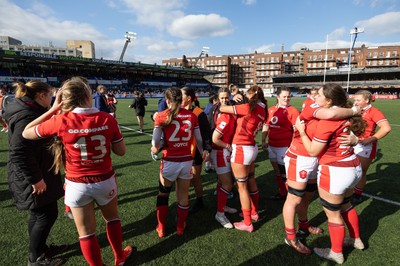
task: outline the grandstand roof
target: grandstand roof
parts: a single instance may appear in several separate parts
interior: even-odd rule
[[[183,75],[187,75],[193,77],[201,78],[205,76],[214,75],[218,73],[217,71],[203,70],[205,69],[175,67],[152,64],[147,64],[139,62],[129,62],[110,60],[85,58],[79,57],[56,55],[36,53],[5,50],[0,50],[0,62],[23,63],[37,64],[54,65],[73,67],[85,67],[110,68],[114,70],[119,70],[133,72],[150,72],[167,73]]]

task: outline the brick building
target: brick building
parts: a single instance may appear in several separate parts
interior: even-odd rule
[[[280,52],[263,53],[239,54],[232,55],[212,56],[206,54],[204,57],[187,57],[166,59],[161,62],[165,65],[183,67],[193,67],[221,72],[215,76],[212,84],[218,86],[227,86],[231,83],[237,84],[240,88],[247,88],[256,84],[265,89],[273,89],[276,85],[273,79],[288,76],[303,76],[303,81],[307,81],[307,76],[321,76],[327,73],[335,80],[334,76],[347,76],[343,73],[348,71],[349,48],[342,48],[323,50],[311,50],[304,48],[298,51],[285,51],[283,46]],[[399,56],[400,52],[400,46],[387,46],[367,47],[364,45],[353,50],[351,54],[351,73],[363,71],[368,74],[368,79],[386,79],[382,75],[386,69],[391,73],[387,78],[394,78],[393,84],[395,88],[400,89],[400,85],[397,79],[400,79],[400,60]],[[358,85],[355,83],[349,85],[356,90]],[[298,85],[292,84],[295,87],[302,87],[301,81]],[[380,76],[373,77],[375,72],[380,73]],[[317,83],[321,81],[313,80]]]

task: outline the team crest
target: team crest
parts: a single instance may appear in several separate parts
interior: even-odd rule
[[[303,170],[302,169],[299,173],[300,178],[305,179],[307,176],[307,171]]]

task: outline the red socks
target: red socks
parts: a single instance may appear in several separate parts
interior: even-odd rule
[[[351,238],[358,238],[360,237],[359,230],[359,220],[358,215],[356,211],[352,206],[349,210],[345,210],[347,211],[341,213],[342,217],[346,224]]]
[[[187,219],[189,209],[189,205],[185,206],[178,204],[177,212],[178,220],[177,224],[177,228],[182,229],[186,228],[185,227],[186,217]]]
[[[281,176],[275,176],[275,179],[278,185],[279,193],[281,196],[285,196],[287,195],[287,191],[286,184]]]
[[[220,212],[224,212],[224,209],[226,205],[227,199],[229,194],[230,193],[221,186],[218,186],[217,191],[217,211]]]
[[[93,235],[95,234],[79,238],[81,250],[83,254],[84,257],[90,266],[96,266],[103,265],[102,262],[101,253],[99,244],[95,235]]]
[[[157,206],[156,213],[159,227],[160,225],[161,227],[161,229],[163,229],[165,228],[166,220],[168,212],[169,207],[167,206],[169,205],[163,205],[161,206]]]
[[[116,259],[123,259],[124,257],[122,246],[122,228],[120,220],[113,220],[115,221],[111,221],[106,224],[106,229],[107,237]]]
[[[307,232],[308,229],[310,225],[308,220],[298,220],[298,225],[299,229],[300,229]]]
[[[252,224],[251,215],[251,210],[243,209],[242,208],[243,218],[244,224],[248,226]]]
[[[354,192],[352,192],[356,195],[362,195],[363,191],[363,188],[354,187]]]
[[[286,228],[285,226],[286,238],[289,240],[291,240],[295,239],[296,235],[296,232],[294,228]]]
[[[254,215],[258,214],[259,192],[258,190],[254,192],[249,192],[251,199],[251,215]]]
[[[345,235],[345,228],[343,224],[339,224],[333,223],[328,222],[328,227],[330,236],[331,244],[331,250],[336,253],[342,253]]]

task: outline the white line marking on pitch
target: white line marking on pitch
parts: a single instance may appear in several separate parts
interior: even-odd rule
[[[376,196],[365,193],[362,193],[362,195],[373,199],[387,203],[394,205],[400,206],[400,203],[395,201],[390,200]]]
[[[150,136],[150,137],[154,136],[152,134],[144,132],[141,132],[138,130],[123,126],[120,126],[120,127],[125,129],[128,130],[132,131],[146,135]]]

